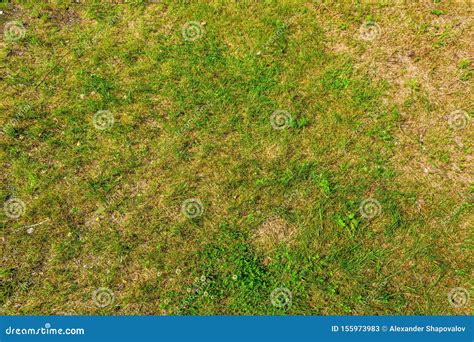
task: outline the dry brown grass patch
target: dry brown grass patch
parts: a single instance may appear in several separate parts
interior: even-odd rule
[[[296,235],[297,231],[296,227],[285,220],[276,216],[274,216],[267,219],[258,229],[254,235],[254,242],[257,247],[265,251],[268,251],[274,248],[281,243],[291,244]]]

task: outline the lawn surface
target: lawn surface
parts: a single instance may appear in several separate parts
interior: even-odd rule
[[[0,104],[2,184],[0,294],[1,314],[271,314],[472,314],[473,236],[473,50],[474,5],[460,1],[378,1],[374,2],[289,1],[131,1],[127,4],[87,1],[17,2],[1,5],[0,24]]]

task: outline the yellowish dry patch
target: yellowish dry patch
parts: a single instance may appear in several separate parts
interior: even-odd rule
[[[472,60],[474,51],[473,24],[474,7],[462,1],[442,3],[434,5],[430,0],[419,2],[394,2],[384,6],[376,6],[371,9],[371,16],[380,28],[379,34],[372,41],[364,41],[359,37],[357,27],[350,26],[344,29],[341,12],[347,10],[347,5],[330,6],[319,4],[311,6],[311,10],[318,14],[326,26],[329,39],[328,50],[335,53],[346,53],[355,57],[357,69],[369,72],[374,80],[389,82],[390,89],[386,98],[386,104],[397,104],[401,110],[402,125],[396,133],[397,146],[393,160],[393,167],[399,170],[402,179],[413,180],[423,179],[434,187],[443,187],[443,191],[454,190],[451,196],[455,196],[461,187],[464,193],[474,180],[474,164],[472,149],[474,134],[472,127],[472,117],[464,129],[454,130],[449,127],[448,115],[455,110],[463,110],[467,112],[472,109],[466,99],[472,97],[473,84],[471,79],[463,80],[458,66],[462,60]],[[445,164],[435,160],[441,144],[444,152],[450,158]],[[436,7],[444,9],[444,14],[437,16],[430,12]]]
[[[276,247],[282,243],[290,245],[292,241],[295,237],[297,233],[296,227],[283,219],[279,217],[270,217],[259,227],[254,236],[254,242],[256,246],[260,249],[265,251],[269,251]]]

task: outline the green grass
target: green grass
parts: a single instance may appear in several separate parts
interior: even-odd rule
[[[431,106],[416,78],[406,84],[412,94],[403,105],[385,99],[395,89],[389,82],[371,77],[368,67],[360,67],[356,53],[332,51],[329,28],[353,32],[353,48],[362,51],[371,44],[357,38],[362,22],[382,20],[375,14],[383,5],[327,6],[341,15],[332,22],[318,19],[321,7],[271,1],[258,5],[174,2],[158,3],[136,1],[129,5],[93,2],[79,5],[55,4],[6,5],[1,23],[17,19],[25,23],[26,36],[16,42],[4,41],[1,54],[5,75],[1,80],[3,199],[20,198],[27,206],[23,215],[13,220],[2,213],[2,254],[0,303],[4,314],[417,314],[456,314],[469,312],[448,305],[447,294],[452,287],[470,288],[472,245],[467,237],[455,243],[445,237],[465,234],[465,225],[472,216],[472,202],[465,199],[473,192],[455,184],[456,196],[434,186],[427,198],[423,183],[413,176],[408,183],[393,157],[401,152],[397,142],[403,112],[411,106]],[[290,242],[282,241],[266,249],[255,244],[255,234],[271,217],[279,217],[297,232]],[[437,166],[451,162],[451,142],[436,136],[427,155]],[[114,302],[101,309],[93,304],[92,293],[103,286],[114,292]],[[202,215],[191,219],[181,213],[182,202],[193,197],[202,201]],[[269,299],[275,288],[288,288],[292,295],[291,305],[279,309]],[[201,38],[187,42],[182,35],[182,26],[189,21],[202,22],[203,33]],[[100,131],[93,126],[94,113],[109,110],[115,119],[112,126]],[[371,197],[379,203],[381,211],[371,220],[360,213],[360,204]],[[270,117],[279,108],[292,115],[286,129],[273,129]],[[449,46],[452,33],[447,29],[428,42],[438,50]],[[462,81],[469,81],[469,59],[454,65]],[[450,9],[426,9],[426,16],[448,16]],[[420,196],[429,202],[421,215],[415,207]],[[462,156],[472,155],[472,145],[467,142]],[[26,227],[42,222],[29,234]]]

